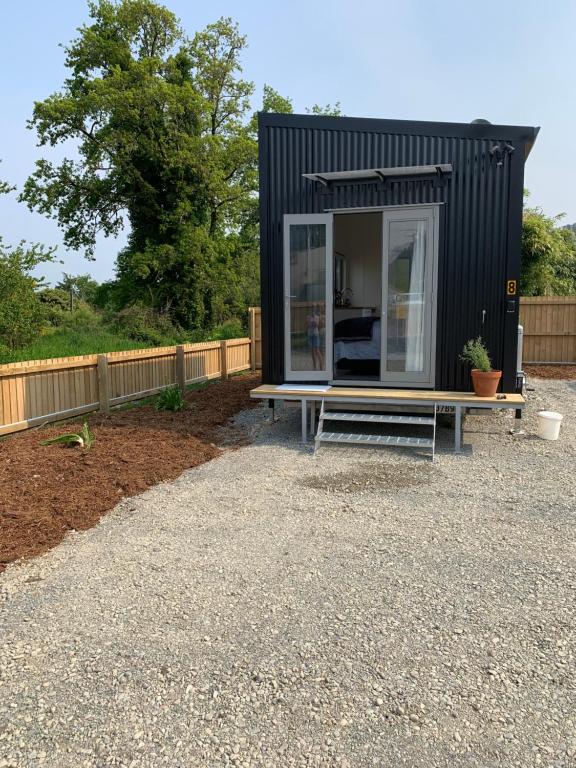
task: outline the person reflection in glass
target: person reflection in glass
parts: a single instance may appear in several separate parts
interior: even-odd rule
[[[325,324],[325,317],[322,311],[322,307],[318,304],[314,304],[306,318],[307,334],[308,344],[312,358],[313,370],[324,371],[324,356],[321,344],[321,330]]]

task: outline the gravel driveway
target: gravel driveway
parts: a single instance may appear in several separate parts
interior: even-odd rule
[[[576,700],[574,667],[576,458],[576,383],[535,381],[523,435],[510,435],[515,420],[506,414],[467,418],[465,440],[472,452],[456,458],[451,452],[453,434],[443,429],[437,461],[385,449],[325,447],[314,457],[299,447],[299,412],[291,412],[271,426],[265,407],[239,416],[238,423],[255,432],[255,442],[123,503],[95,529],[72,536],[49,554],[7,571],[0,579],[2,593],[0,671],[0,766],[184,768],[216,766],[407,766],[413,767],[576,766]],[[536,440],[534,412],[545,406],[565,413],[561,442]]]

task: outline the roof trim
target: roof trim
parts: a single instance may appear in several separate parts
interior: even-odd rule
[[[389,179],[408,177],[421,177],[426,176],[439,177],[452,172],[452,164],[436,164],[420,166],[403,166],[384,168],[361,169],[344,171],[305,173],[301,176],[319,182],[325,186],[332,184],[381,181]]]
[[[505,140],[526,143],[526,157],[535,142],[540,127],[489,124],[491,123],[461,123],[399,120],[368,118],[345,117],[259,112],[258,116],[261,127],[280,127],[343,131],[359,131],[445,137]]]

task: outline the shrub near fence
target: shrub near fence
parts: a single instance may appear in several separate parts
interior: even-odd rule
[[[256,367],[255,348],[250,338],[228,340],[141,350],[122,351],[114,353],[15,363],[0,366],[0,435],[6,434],[97,410],[108,412],[110,407],[151,395],[177,383],[182,389],[186,384],[197,383],[216,378],[225,378],[230,374]]]

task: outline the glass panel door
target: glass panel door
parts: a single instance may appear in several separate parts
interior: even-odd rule
[[[386,310],[383,314],[381,380],[405,386],[412,384],[433,385],[433,363],[432,356],[435,314],[434,302],[435,258],[436,249],[435,208],[421,208],[401,211],[385,211],[383,215],[383,294]]]
[[[287,380],[328,380],[332,365],[332,270],[333,259],[332,244],[332,230],[333,218],[331,214],[308,214],[304,215],[284,215],[284,277],[285,299],[285,375]]]

